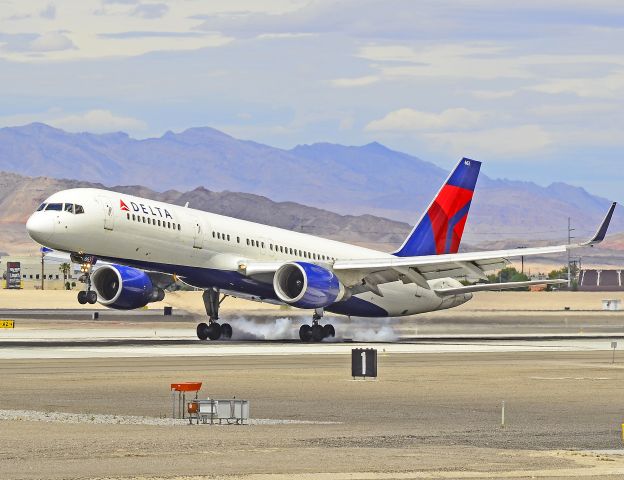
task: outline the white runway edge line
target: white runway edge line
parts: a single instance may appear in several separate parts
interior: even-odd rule
[[[84,414],[57,412],[47,412],[27,410],[0,410],[0,421],[20,421],[77,424],[122,425],[174,426],[189,425],[189,419],[179,419],[136,416],[96,414]],[[285,425],[296,424],[325,425],[340,424],[343,422],[317,421],[294,420],[280,419],[249,419],[248,425]]]
[[[464,353],[499,353],[510,352],[565,351],[569,352],[584,351],[611,351],[609,339],[579,340],[527,341],[494,341],[405,343],[322,343],[314,344],[292,343],[231,343],[203,343],[195,345],[165,346],[143,346],[139,345],[86,347],[3,347],[0,351],[0,360],[35,359],[119,358],[191,357],[232,356],[331,355],[350,355],[353,348],[370,347],[377,349],[381,357],[390,354]]]

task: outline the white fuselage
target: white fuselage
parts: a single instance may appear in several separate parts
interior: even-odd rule
[[[201,288],[216,287],[242,297],[256,300],[277,301],[271,283],[261,282],[244,275],[241,268],[250,263],[301,261],[330,267],[334,260],[393,257],[390,254],[327,239],[197,210],[100,189],[72,189],[56,193],[45,200],[46,204],[81,205],[85,212],[79,214],[64,209],[36,211],[26,224],[32,238],[43,245],[60,251],[91,254],[105,260],[148,270],[175,275],[187,283]],[[327,310],[348,315],[367,316],[401,316],[453,307],[465,302],[471,298],[471,294],[441,297],[412,283],[393,282],[379,286],[383,297],[371,292],[360,293],[345,301],[333,304]],[[456,286],[460,283],[451,278],[435,280],[437,286]]]

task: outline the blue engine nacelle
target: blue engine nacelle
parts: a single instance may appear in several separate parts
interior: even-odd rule
[[[288,304],[301,308],[321,308],[326,307],[338,301],[344,300],[347,292],[334,273],[318,265],[304,262],[290,262],[279,267],[275,273],[273,283],[274,289],[278,298]]]
[[[125,266],[115,265],[103,265],[91,274],[92,285],[97,295],[99,303],[110,308],[125,310],[141,308],[151,302],[163,300],[165,291],[153,285],[149,276],[141,270]]]

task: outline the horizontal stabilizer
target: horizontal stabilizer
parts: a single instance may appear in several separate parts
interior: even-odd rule
[[[526,287],[534,285],[559,284],[566,284],[568,280],[534,280],[532,281],[510,282],[471,285],[462,287],[437,289],[434,290],[436,294],[443,296],[454,295],[466,293],[470,293],[480,291],[488,291],[505,290]]]

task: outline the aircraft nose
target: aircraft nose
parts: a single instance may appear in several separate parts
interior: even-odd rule
[[[53,233],[54,229],[54,219],[51,215],[47,215],[42,212],[37,212],[31,215],[26,224],[26,228],[30,237],[37,242],[43,245],[49,240]]]

